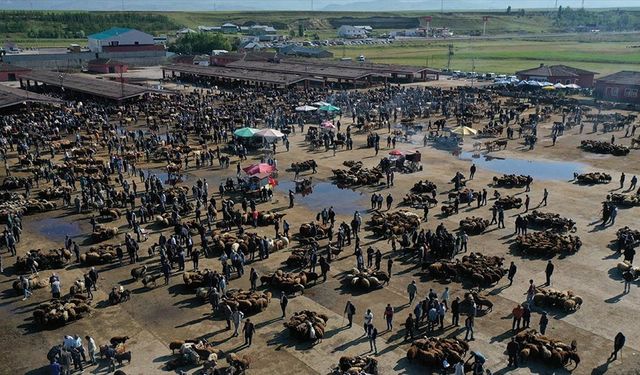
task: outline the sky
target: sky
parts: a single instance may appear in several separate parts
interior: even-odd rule
[[[386,0],[234,0],[0,0],[0,9],[75,10],[97,10],[162,11],[205,11],[220,10],[306,10],[363,11],[440,10],[442,3],[445,10],[467,10],[504,9],[510,5],[513,9],[526,8],[553,8],[557,4],[562,6],[581,7],[582,0],[433,0],[399,0],[391,2]],[[585,8],[591,8],[640,7],[640,0],[584,0]]]

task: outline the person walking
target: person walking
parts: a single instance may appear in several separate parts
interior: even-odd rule
[[[548,324],[549,320],[546,312],[543,312],[540,319],[539,324],[539,330],[542,335],[544,335],[546,331]]]
[[[508,273],[509,286],[511,286],[513,284],[513,280],[515,275],[517,271],[517,267],[513,261],[512,261],[509,268]]]
[[[548,195],[549,195],[548,191],[545,187],[544,189],[543,198],[539,205],[540,206],[542,206],[544,203],[544,206],[547,206]]]
[[[376,341],[378,333],[377,328],[376,328],[371,325],[369,337],[369,339],[371,351],[374,351],[374,354],[377,355],[377,348]]]
[[[98,349],[94,339],[91,337],[87,335],[85,338],[87,342],[87,349],[89,356],[90,362],[93,366],[97,364],[96,359],[96,353]]]
[[[414,335],[413,331],[415,323],[412,313],[410,313],[405,321],[405,341],[410,337],[412,341],[414,339]]]
[[[624,172],[621,175],[619,182],[620,180],[620,189],[623,189],[626,178],[626,176]]]
[[[413,301],[417,292],[417,288],[415,280],[414,280],[408,285],[407,290],[407,291],[409,295],[409,306]]]
[[[286,308],[288,304],[288,297],[287,297],[285,292],[283,290],[281,293],[280,301],[280,305],[282,312],[282,318],[285,318],[286,316]]]
[[[391,331],[393,328],[393,318],[394,312],[393,307],[389,304],[387,304],[387,305],[384,312],[384,317],[386,321],[387,327],[387,331]]]
[[[348,327],[351,328],[353,324],[353,316],[354,316],[356,312],[356,308],[354,304],[350,301],[347,301],[343,315],[344,314],[348,315],[347,316],[348,322]]]
[[[527,303],[531,306],[536,292],[536,288],[533,282],[533,280],[529,280],[529,286],[527,292],[525,293],[527,297]]]
[[[466,328],[465,336],[465,340],[467,341],[474,340],[474,319],[475,318],[470,315],[466,318],[465,323],[465,330]]]
[[[551,277],[554,271],[554,265],[551,260],[548,260],[548,262],[545,269],[546,281],[546,286],[550,286],[551,284]]]
[[[249,347],[251,346],[252,342],[252,338],[256,330],[253,321],[252,323],[248,317],[243,327],[242,331],[244,332],[245,340],[245,344]]]
[[[614,349],[609,358],[608,357],[608,361],[612,361],[617,359],[618,352],[623,348],[626,341],[626,338],[622,332],[618,332],[614,339]]]

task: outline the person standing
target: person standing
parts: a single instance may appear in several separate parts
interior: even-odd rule
[[[544,203],[544,206],[547,206],[548,194],[549,194],[547,189],[545,187],[544,189],[543,198],[539,205],[540,206],[542,206]]]
[[[54,277],[53,280],[50,285],[51,287],[52,298],[55,299],[59,299],[61,295],[61,285],[60,281],[58,277]]]
[[[614,339],[614,351],[613,351],[608,359],[608,361],[612,361],[617,359],[617,355],[619,351],[623,348],[626,341],[626,338],[622,332],[618,332]]]
[[[98,349],[94,339],[91,337],[87,335],[85,338],[87,342],[87,349],[89,356],[91,364],[93,365],[97,364],[95,356]]]
[[[354,316],[356,312],[356,308],[354,304],[350,301],[347,301],[344,312],[347,316],[348,322],[348,327],[351,328],[353,323],[353,316]]]
[[[389,281],[387,281],[387,285],[389,283],[392,273],[392,267],[394,262],[392,258],[389,256],[387,263],[387,269],[388,277]]]
[[[373,324],[372,324],[374,316],[371,310],[372,309],[367,309],[367,311],[364,316],[364,323],[363,325],[366,336],[370,336],[371,330],[373,328]]]
[[[394,312],[393,307],[389,304],[387,304],[387,305],[384,312],[384,317],[386,320],[387,327],[387,331],[391,331],[393,328],[393,318]]]
[[[233,324],[234,324],[234,330],[233,337],[237,337],[238,335],[238,330],[242,321],[243,317],[244,319],[244,315],[240,310],[236,309],[235,308],[231,316]]]
[[[223,304],[222,307],[224,316],[227,324],[227,330],[230,330],[231,328],[231,320],[233,312],[229,304]]]
[[[371,349],[372,352],[373,350],[375,355],[379,354],[377,352],[377,350],[376,341],[378,332],[376,328],[371,325],[370,328],[369,340]]]
[[[504,209],[503,207],[499,207],[498,210],[498,228],[504,228],[506,227],[504,221]]]
[[[621,174],[620,181],[620,189],[623,189],[626,178],[626,176],[624,172]]]
[[[283,292],[285,291],[281,292],[280,305],[282,312],[282,317],[283,319],[286,315],[286,308],[288,304],[288,299],[285,292]]]
[[[543,312],[540,319],[539,324],[540,333],[543,335],[545,334],[548,323],[548,317],[546,312]]]
[[[530,198],[528,194],[527,194],[525,198],[525,203],[524,201],[525,207],[525,212],[528,212],[530,203]]]
[[[517,267],[513,261],[512,261],[509,268],[508,273],[509,286],[511,286],[513,282],[514,277],[517,271]]]
[[[511,341],[507,344],[508,366],[511,366],[518,367],[517,358],[520,350],[519,349],[519,345],[516,341],[516,337],[515,336],[511,338]]]
[[[414,299],[417,292],[417,288],[415,280],[414,280],[408,285],[407,290],[407,291],[409,295],[409,305],[411,304]]]
[[[474,319],[472,316],[468,316],[465,321],[465,330],[466,328],[465,336],[465,341],[474,340]]]
[[[250,271],[250,289],[253,291],[255,291],[257,287],[258,274],[256,270],[252,267]]]
[[[449,288],[450,287],[445,287],[445,288],[441,296],[441,302],[444,303],[445,307],[448,308],[448,301],[450,297]]]
[[[474,178],[475,172],[476,174],[476,169],[477,169],[475,164],[472,164],[471,168],[470,166],[470,180],[473,180]]]
[[[551,284],[551,277],[554,271],[554,265],[550,259],[547,264],[545,269],[546,281],[546,286],[550,286]]]
[[[512,327],[512,331],[520,330],[520,327],[522,318],[524,311],[521,305],[519,303],[512,311],[513,318]]]
[[[530,326],[531,312],[531,310],[528,304],[525,304],[523,308],[522,323],[523,328],[529,328]]]
[[[459,307],[460,299],[461,298],[457,297],[452,301],[451,305],[452,321],[452,325],[459,326]]]
[[[250,347],[252,343],[252,338],[256,330],[255,325],[251,322],[249,318],[245,321],[244,327],[243,325],[243,330],[245,338],[245,345],[249,346]]]
[[[529,280],[529,285],[528,289],[526,293],[527,297],[527,303],[531,306],[534,297],[536,292],[536,288],[533,282],[533,280]]]

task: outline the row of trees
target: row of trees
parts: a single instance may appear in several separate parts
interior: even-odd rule
[[[114,26],[135,28],[153,34],[165,33],[183,27],[164,15],[144,13],[126,12],[110,13],[66,12],[0,11],[0,33],[24,33],[31,37],[65,38],[69,36],[73,37],[79,33],[88,34],[99,32]]]
[[[584,9],[573,9],[569,7],[564,7],[560,6],[555,15],[555,25],[559,27],[569,29],[581,26],[585,26],[597,28],[604,31],[615,31],[636,30],[640,29],[640,13],[636,12],[620,10],[600,11],[588,11]]]
[[[182,36],[169,46],[169,50],[176,53],[189,55],[200,54],[210,54],[212,50],[232,50],[232,43],[224,35],[216,33],[189,33]]]

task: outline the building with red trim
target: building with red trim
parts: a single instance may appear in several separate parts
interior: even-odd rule
[[[87,71],[93,73],[100,73],[104,74],[109,73],[126,73],[128,70],[128,65],[122,62],[116,60],[103,58],[98,58],[93,60],[88,61]]]
[[[640,104],[640,71],[622,71],[597,79],[596,81],[594,95],[597,99],[616,102],[635,104]]]
[[[563,65],[552,65],[548,66],[544,64],[540,64],[540,66],[535,68],[516,72],[516,75],[519,80],[530,80],[551,82],[552,84],[560,83],[564,85],[571,84],[576,84],[583,88],[592,88],[594,83],[594,76],[598,73]]]
[[[22,67],[4,62],[0,62],[0,82],[11,81],[16,81],[21,74],[25,74],[31,72],[31,69]]]

